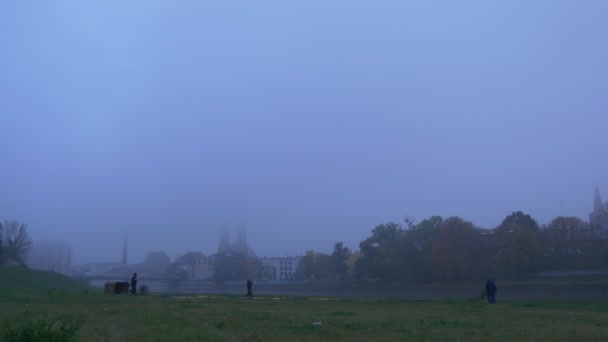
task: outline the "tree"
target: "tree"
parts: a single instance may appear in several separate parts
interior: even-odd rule
[[[389,223],[376,226],[372,231],[372,236],[361,242],[359,246],[362,256],[357,262],[355,266],[357,278],[366,278],[392,280],[401,277],[404,260],[398,256],[398,241],[403,232],[401,225],[390,221]]]
[[[314,278],[314,273],[315,255],[314,250],[308,250],[302,258],[301,263],[301,272],[302,276],[306,279],[309,279]]]
[[[355,277],[356,273],[355,274],[355,269],[357,261],[361,258],[362,254],[361,254],[360,250],[358,250],[352,253],[347,261],[348,271],[348,277],[352,279],[353,278]]]
[[[2,246],[3,256],[5,260],[13,260],[24,266],[25,266],[25,261],[31,248],[32,242],[27,232],[27,225],[23,223],[19,223],[18,221],[5,221],[4,225],[0,225],[0,229],[3,240]]]
[[[492,255],[491,259],[495,262],[497,268],[506,274],[516,275],[529,273],[535,270],[539,264],[541,253],[541,247],[539,237],[539,225],[531,216],[520,211],[517,211],[507,216],[493,232],[490,243]]]
[[[348,271],[348,267],[347,262],[351,254],[350,248],[343,246],[343,242],[337,242],[334,246],[334,250],[331,255],[331,259],[332,263],[333,273],[338,279],[343,279],[347,277]]]
[[[314,274],[315,278],[320,279],[327,279],[331,277],[332,271],[332,260],[330,255],[322,253],[315,253],[315,259]]]
[[[450,217],[444,221],[439,225],[437,235],[433,242],[433,248],[432,271],[435,278],[442,280],[452,280],[473,279],[477,277],[481,274],[485,275],[485,270],[482,258],[482,246],[480,233],[471,222],[466,221],[459,217]]]
[[[308,250],[302,258],[301,263],[301,274],[304,278],[309,279],[325,279],[330,278],[333,271],[333,260],[331,256],[327,254],[321,253],[315,253],[314,250]]]
[[[593,236],[589,224],[576,217],[557,217],[550,222],[546,228],[542,230],[542,237],[545,256],[547,257],[554,268],[561,267],[580,267],[585,265],[581,264],[585,258],[590,256],[594,252],[588,247],[591,246],[588,242],[592,240]]]
[[[505,240],[504,248],[498,258],[498,267],[508,274],[515,275],[528,274],[536,269],[540,259],[541,251],[539,237],[537,233],[523,226],[515,225],[511,230]]]
[[[526,214],[520,211],[517,211],[507,216],[502,222],[500,226],[505,227],[509,227],[522,226],[527,228],[533,231],[538,231],[539,227],[538,223],[528,214]]]
[[[412,221],[405,220],[409,227],[405,232],[399,243],[399,248],[406,263],[403,275],[405,280],[420,282],[426,282],[432,279],[431,267],[433,255],[433,241],[437,234],[439,227],[443,221],[442,217],[438,216],[433,216],[415,225],[411,224]]]

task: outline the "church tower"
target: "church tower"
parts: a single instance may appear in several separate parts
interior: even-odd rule
[[[598,187],[596,187],[595,194],[593,211],[589,215],[589,222],[591,227],[593,231],[597,232],[601,236],[608,236],[608,209],[602,201]]]

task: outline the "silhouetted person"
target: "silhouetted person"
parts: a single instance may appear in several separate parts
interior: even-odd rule
[[[252,282],[251,280],[247,280],[247,295],[245,295],[249,298],[251,298],[253,296],[252,293]]]
[[[497,288],[493,280],[492,279],[488,279],[486,283],[485,289],[487,294],[488,302],[491,303],[496,303],[496,299],[495,296],[497,289]]]
[[[131,293],[135,295],[136,293],[137,295],[137,273],[134,273],[131,279]]]

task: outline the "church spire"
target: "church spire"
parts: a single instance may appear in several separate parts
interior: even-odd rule
[[[594,212],[601,212],[605,211],[605,208],[600,195],[599,188],[600,187],[596,187],[594,205]]]

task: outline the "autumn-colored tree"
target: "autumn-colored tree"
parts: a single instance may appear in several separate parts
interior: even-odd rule
[[[480,233],[471,222],[466,221],[459,217],[450,217],[444,221],[439,225],[437,235],[433,242],[432,272],[435,278],[441,280],[450,280],[473,279],[486,276],[484,267],[483,269],[482,250],[483,246]]]

